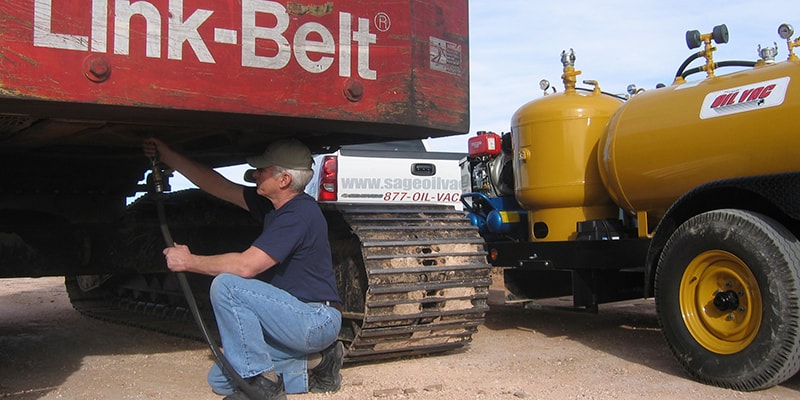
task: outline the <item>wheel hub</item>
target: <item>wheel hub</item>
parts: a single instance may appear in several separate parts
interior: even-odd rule
[[[761,294],[756,280],[749,268],[743,261],[731,253],[720,250],[710,250],[699,254],[691,261],[684,272],[679,293],[681,311],[685,325],[694,339],[707,350],[719,354],[733,354],[743,350],[753,341],[758,332],[761,322],[761,311],[762,305]]]
[[[734,310],[739,307],[739,298],[737,294],[732,290],[722,291],[717,292],[713,301],[714,306],[720,311],[725,312],[725,311]]]

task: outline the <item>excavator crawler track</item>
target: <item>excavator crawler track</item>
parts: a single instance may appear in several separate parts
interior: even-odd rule
[[[340,338],[347,346],[346,362],[356,362],[441,352],[461,347],[469,343],[488,310],[487,302],[490,273],[482,238],[461,212],[446,206],[416,206],[326,205],[322,206],[327,220],[337,283],[345,307]],[[142,272],[85,277],[67,277],[66,286],[74,308],[88,316],[178,336],[202,340],[200,332],[192,319],[174,276],[162,268],[149,265]],[[218,252],[227,248],[246,247],[258,232],[258,226],[240,218],[239,209],[224,211],[226,206],[199,193],[177,192],[166,197],[167,217],[175,235],[195,251]],[[130,258],[140,248],[161,249],[163,243],[151,202],[143,201],[135,205],[126,218],[137,221],[137,228],[126,233],[131,239]],[[205,321],[216,335],[213,316],[208,298],[209,277],[189,274],[189,279]],[[163,264],[163,257],[158,254],[154,259]],[[221,229],[232,233],[220,236]]]
[[[337,269],[340,291],[345,298],[345,307],[342,339],[349,343],[347,359],[364,360],[445,351],[465,345],[482,322],[486,311],[490,274],[482,239],[461,212],[444,206],[389,206],[337,205],[333,216],[327,211],[332,242],[353,241],[349,247],[352,259],[338,259]],[[344,224],[335,222],[338,216]],[[354,266],[358,271],[347,271]]]

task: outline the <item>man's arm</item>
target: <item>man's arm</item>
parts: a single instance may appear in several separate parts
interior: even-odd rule
[[[248,211],[248,208],[243,193],[244,186],[231,181],[209,167],[194,161],[173,150],[161,140],[154,138],[149,138],[144,141],[143,147],[146,157],[152,158],[157,155],[161,161],[182,174],[196,186],[214,196],[234,204]]]
[[[168,268],[175,272],[192,272],[215,276],[225,272],[246,278],[251,278],[276,265],[277,261],[261,249],[252,246],[246,250],[240,253],[235,252],[216,255],[204,256],[192,254],[187,246],[175,244],[175,246],[166,248],[163,252],[166,257]]]

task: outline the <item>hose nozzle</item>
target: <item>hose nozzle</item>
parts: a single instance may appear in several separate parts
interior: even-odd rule
[[[148,179],[150,182],[153,189],[154,193],[162,193],[171,190],[168,179],[171,175],[171,171],[168,170],[166,165],[159,161],[158,153],[157,152],[150,158],[151,164],[151,173]]]

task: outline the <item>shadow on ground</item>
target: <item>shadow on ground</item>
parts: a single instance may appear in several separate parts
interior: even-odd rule
[[[12,293],[0,296],[0,375],[0,398],[20,400],[38,399],[55,390],[83,367],[85,358],[107,355],[148,355],[196,349],[206,347],[202,343],[112,324],[84,317],[71,308],[63,287],[63,278],[45,278],[46,285],[36,279],[15,280],[3,280],[4,285],[24,285],[28,282],[36,282],[30,290],[18,289]],[[92,384],[103,385],[108,373],[101,367],[94,367],[97,381]],[[124,376],[111,379],[124,380]]]
[[[516,329],[539,332],[549,337],[565,337],[597,350],[634,363],[646,366],[660,372],[685,379],[693,379],[682,367],[672,355],[659,327],[653,299],[646,299],[601,305],[598,314],[570,309],[571,299],[553,299],[541,303],[540,307],[526,308],[519,306],[493,306],[486,316],[485,329],[498,330]],[[800,372],[779,386],[796,391],[800,394]]]

